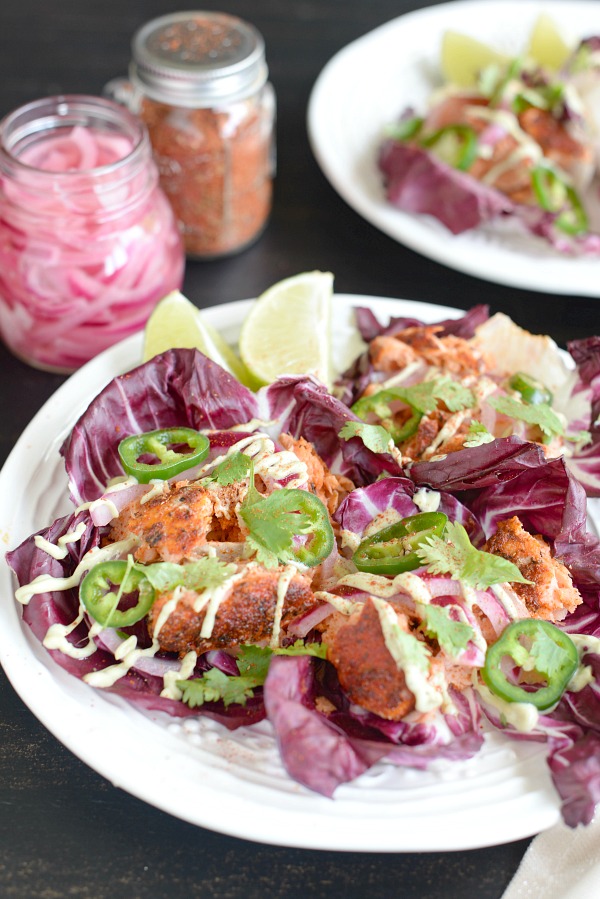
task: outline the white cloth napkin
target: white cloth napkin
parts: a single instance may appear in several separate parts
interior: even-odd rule
[[[502,899],[595,899],[600,896],[600,815],[596,814],[594,821],[589,826],[572,829],[560,822],[550,829],[536,836],[528,848],[512,880],[503,895]]]

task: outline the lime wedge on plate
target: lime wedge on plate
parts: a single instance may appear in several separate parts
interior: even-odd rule
[[[543,67],[553,70],[559,70],[572,53],[572,48],[568,45],[555,22],[548,14],[542,12],[537,19],[531,33],[527,50],[527,56],[530,57]]]
[[[262,384],[272,383],[281,374],[312,374],[328,386],[331,382],[332,372],[330,320],[333,291],[333,273],[312,271],[298,274],[275,283],[257,298],[242,325],[239,344],[241,358],[253,377]]]
[[[217,330],[204,319],[199,309],[179,291],[173,291],[166,296],[156,305],[145,326],[143,349],[143,362],[171,348],[196,348],[237,378],[241,382],[251,387],[256,386],[243,363]]]
[[[450,30],[445,32],[442,38],[440,62],[442,73],[446,81],[459,87],[466,88],[475,86],[479,75],[481,71],[492,64],[505,65],[509,58],[485,44],[467,35]]]

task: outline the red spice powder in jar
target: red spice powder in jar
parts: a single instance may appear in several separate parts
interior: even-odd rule
[[[162,187],[170,201],[184,239],[186,253],[193,258],[213,258],[239,251],[255,241],[265,227],[271,208],[274,161],[275,95],[268,81],[262,37],[252,26],[234,17],[217,13],[191,12],[164,16],[145,25],[134,37],[131,79],[138,95],[137,110],[149,132]]]

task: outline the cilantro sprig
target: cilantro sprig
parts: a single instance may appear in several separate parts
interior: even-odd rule
[[[280,488],[267,495],[261,494],[254,485],[253,464],[250,459],[250,482],[248,492],[238,511],[249,531],[246,541],[248,548],[255,553],[258,562],[269,569],[282,563],[297,562],[312,567],[317,565],[332,552],[334,541],[333,530],[326,507],[316,495],[304,489],[292,488]],[[308,541],[298,542],[294,538],[308,536]]]
[[[218,588],[236,572],[236,566],[231,563],[226,563],[214,557],[205,556],[199,560],[183,564],[167,562],[158,562],[147,565],[141,565],[137,566],[144,574],[154,589],[159,593],[170,592],[181,586],[197,592]]]
[[[429,604],[420,604],[420,610],[423,617],[423,629],[428,636],[436,639],[444,652],[448,655],[455,657],[465,650],[469,642],[474,636],[474,631],[470,624],[463,621],[453,619],[446,607]]]
[[[203,480],[203,482],[215,482],[222,486],[228,486],[236,482],[241,482],[248,478],[250,479],[251,486],[253,486],[253,460],[247,455],[239,451],[227,455]]]
[[[338,436],[342,439],[349,440],[355,437],[359,437],[367,448],[376,453],[384,453],[389,452],[390,446],[392,439],[388,430],[380,425],[372,425],[364,422],[348,421],[339,432]]]
[[[211,669],[198,678],[176,681],[176,686],[182,691],[182,700],[191,708],[195,708],[207,702],[222,701],[225,706],[233,704],[245,705],[248,699],[253,698],[255,689],[264,685],[268,672],[271,659],[274,655],[300,656],[307,655],[322,659],[326,657],[327,648],[325,644],[312,643],[307,645],[299,639],[291,646],[274,649],[243,644],[236,659],[239,675],[228,675],[216,668]]]
[[[399,400],[411,407],[414,413],[429,414],[435,410],[440,401],[446,405],[449,411],[454,412],[473,407],[476,401],[472,391],[447,376],[443,376],[406,387],[399,386],[387,388],[357,401],[352,408],[360,416],[360,410],[365,408],[383,419],[391,414],[390,401]]]
[[[226,486],[235,482],[248,480],[248,490],[239,508],[239,513],[249,532],[246,538],[246,545],[250,554],[255,554],[258,562],[269,569],[282,563],[299,562],[313,568],[331,552],[334,540],[332,528],[327,509],[318,497],[306,490],[293,488],[280,488],[267,495],[261,494],[254,484],[254,462],[249,456],[240,451],[225,457],[204,480]],[[307,541],[296,541],[296,537],[308,537]]]
[[[446,574],[476,589],[484,589],[495,584],[508,583],[531,583],[521,573],[515,564],[499,556],[477,549],[472,545],[464,526],[457,522],[448,522],[443,537],[431,536],[415,550],[422,562],[432,574]]]
[[[577,443],[587,443],[592,439],[588,431],[582,431],[577,434],[571,435],[567,434],[563,423],[561,419],[548,403],[526,404],[515,398],[506,396],[498,397],[491,397],[486,401],[497,411],[506,416],[539,427],[544,436],[544,442],[549,442],[552,438],[557,437]]]
[[[447,376],[443,376],[406,387],[398,386],[383,389],[373,394],[361,398],[352,406],[352,410],[359,418],[366,419],[372,415],[379,420],[381,426],[389,433],[396,444],[400,444],[415,433],[423,416],[432,413],[442,401],[450,412],[456,412],[475,406],[476,400],[472,391]],[[400,425],[395,421],[391,403],[400,401],[410,408],[411,414],[409,418]]]

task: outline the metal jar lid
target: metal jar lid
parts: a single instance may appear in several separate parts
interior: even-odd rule
[[[236,17],[221,13],[202,11],[186,11],[159,17],[145,24],[133,36],[130,75],[132,81],[146,94],[159,102],[186,107],[206,107],[247,97],[258,91],[266,82],[268,73],[262,36],[252,25]]]

